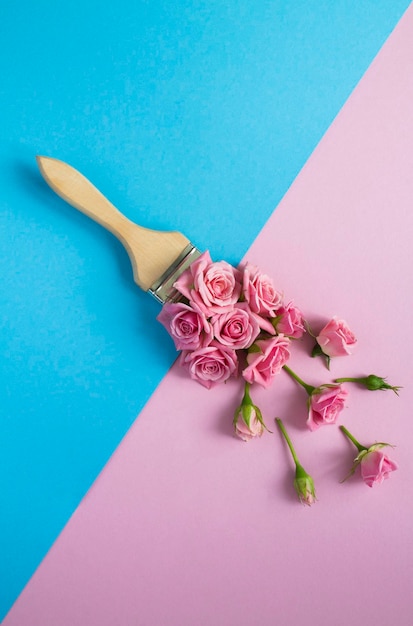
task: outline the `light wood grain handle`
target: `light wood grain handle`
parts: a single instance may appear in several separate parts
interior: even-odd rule
[[[190,242],[185,236],[178,232],[162,232],[141,227],[124,216],[92,183],[73,167],[62,161],[49,157],[37,156],[36,158],[41,174],[49,185],[57,194],[71,205],[93,219],[115,235],[122,243],[126,249],[131,260],[135,282],[146,292],[173,264]]]

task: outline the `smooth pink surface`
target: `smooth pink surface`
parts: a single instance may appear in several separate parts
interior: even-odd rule
[[[368,489],[359,476],[338,484],[350,467],[355,452],[336,426],[326,426],[311,434],[306,427],[305,394],[282,372],[270,390],[258,389],[253,396],[273,432],[246,444],[233,437],[231,427],[233,409],[240,403],[241,391],[236,380],[210,391],[187,379],[177,366],[167,375],[4,621],[5,626],[142,626],[359,625],[364,624],[410,626],[413,622],[411,583],[413,575],[413,491],[412,346],[413,120],[413,8],[409,9],[249,252],[246,258],[274,277],[278,286],[303,309],[316,332],[335,314],[346,319],[359,340],[354,355],[333,360],[330,375],[320,359],[312,360],[305,354],[312,342],[297,343],[290,364],[311,384],[329,381],[330,377],[376,373],[403,387],[398,398],[391,392],[371,392],[348,385],[349,399],[340,419],[361,442],[388,441],[397,445],[391,455],[400,467],[384,484]],[[272,419],[277,415],[284,419],[303,464],[315,479],[318,501],[309,509],[297,503],[290,458]]]

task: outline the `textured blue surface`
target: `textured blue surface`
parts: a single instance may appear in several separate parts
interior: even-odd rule
[[[406,0],[343,1],[168,1],[120,0],[110,4],[95,0],[10,2],[0,8],[0,100],[0,251],[1,279],[0,302],[1,393],[0,452],[1,509],[0,522],[0,618],[6,612],[175,358],[173,347],[155,318],[159,306],[135,287],[127,255],[116,239],[52,194],[38,174],[34,159],[37,153],[61,158],[81,170],[127,215],[145,227],[182,230],[200,249],[209,248],[213,257],[237,263],[256,236],[408,5]]]

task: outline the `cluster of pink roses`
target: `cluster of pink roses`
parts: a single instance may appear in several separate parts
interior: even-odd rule
[[[292,302],[284,303],[282,294],[276,290],[270,278],[248,263],[236,268],[225,262],[214,262],[206,251],[184,271],[174,285],[181,296],[180,302],[166,302],[157,318],[171,335],[177,350],[181,351],[180,362],[188,371],[191,378],[208,388],[233,376],[243,376],[245,389],[241,404],[235,411],[233,422],[235,432],[244,442],[261,436],[266,428],[260,409],[253,402],[250,395],[250,386],[255,383],[268,388],[279,371],[284,370],[306,391],[308,412],[307,425],[311,432],[324,425],[335,424],[344,407],[348,393],[341,383],[350,382],[359,384],[370,390],[391,389],[397,394],[399,387],[392,386],[379,376],[349,377],[338,379],[315,387],[305,382],[286,365],[290,356],[291,340],[301,338],[307,328],[316,341],[311,356],[323,356],[329,369],[331,358],[350,354],[357,340],[345,321],[334,316],[315,336],[305,323],[301,312]],[[381,450],[390,444],[380,443],[367,447],[360,444],[342,425],[341,429],[359,451],[351,473],[360,465],[361,476],[369,487],[381,482],[398,466]],[[288,434],[281,420],[277,417],[276,421],[289,447],[296,466],[294,485],[301,501],[310,505],[316,500],[313,480],[300,464]]]
[[[212,262],[209,252],[205,252],[182,274],[174,285],[185,301],[164,304],[158,319],[170,334],[178,351],[182,351],[180,361],[192,378],[208,388],[231,377],[239,374],[240,370],[245,381],[268,387],[290,357],[290,338],[300,338],[305,331],[302,313],[291,302],[284,304],[282,294],[276,290],[270,278],[248,263],[236,269],[225,261]]]

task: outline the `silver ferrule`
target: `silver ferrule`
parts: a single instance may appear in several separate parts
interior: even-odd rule
[[[157,301],[163,304],[166,302],[178,302],[183,296],[173,286],[176,281],[179,277],[191,264],[195,260],[202,254],[196,247],[189,243],[173,264],[168,269],[151,287],[148,291]]]

